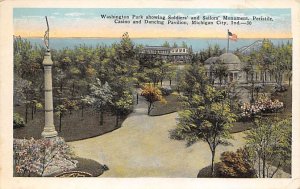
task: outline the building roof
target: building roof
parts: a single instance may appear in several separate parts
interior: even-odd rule
[[[161,46],[145,46],[144,49],[158,50],[169,50],[173,48]]]
[[[241,62],[239,58],[235,55],[232,53],[226,53],[222,54],[219,58],[223,63],[227,64],[231,63],[229,64],[240,64]]]

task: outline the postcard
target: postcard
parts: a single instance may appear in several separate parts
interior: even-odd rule
[[[43,2],[33,1],[4,1],[0,3],[1,13],[1,97],[1,185],[5,188],[71,187],[76,188],[97,187],[114,188],[141,188],[157,187],[166,188],[216,188],[299,188],[299,139],[298,92],[299,78],[298,74],[299,48],[299,1],[280,2],[246,1],[211,2],[199,1],[125,1],[88,1]]]

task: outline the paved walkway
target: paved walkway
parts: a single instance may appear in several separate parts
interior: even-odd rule
[[[211,157],[210,151],[207,143],[199,142],[187,148],[184,141],[177,141],[169,138],[169,130],[176,128],[176,118],[179,114],[175,113],[162,116],[158,116],[152,117],[147,115],[146,103],[140,100],[134,111],[123,123],[121,128],[110,133],[100,136],[88,139],[68,143],[76,154],[78,156],[95,160],[102,164],[106,164],[110,170],[105,172],[101,177],[191,177],[195,178],[199,170],[209,165]],[[218,159],[222,151],[234,151],[238,148],[244,145],[244,133],[238,133],[233,135],[236,140],[232,141],[233,146],[229,146],[225,147],[221,146],[217,147],[216,159]]]

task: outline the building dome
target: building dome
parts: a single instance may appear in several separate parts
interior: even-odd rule
[[[223,63],[228,64],[240,64],[241,62],[239,58],[235,55],[232,53],[226,53],[222,54],[219,58]]]

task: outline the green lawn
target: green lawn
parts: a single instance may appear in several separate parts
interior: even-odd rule
[[[178,95],[174,93],[164,97],[166,99],[167,103],[165,104],[163,104],[159,102],[155,102],[154,105],[154,109],[150,112],[150,116],[158,116],[167,114],[175,112],[179,110],[180,108],[180,100],[178,99]]]
[[[73,114],[66,113],[62,120],[62,131],[57,134],[64,138],[66,142],[79,140],[97,136],[107,133],[119,128],[125,118],[121,119],[117,128],[116,125],[116,117],[110,113],[104,113],[104,121],[103,125],[99,125],[99,114],[93,111],[93,110],[89,108],[84,111],[84,115],[82,118],[80,110],[71,112]],[[28,117],[28,122],[25,127],[19,128],[14,129],[13,134],[14,138],[24,138],[29,139],[32,137],[36,139],[41,138],[41,133],[44,126],[44,112],[41,110],[34,115],[34,119],[31,119],[31,114],[29,113]],[[15,107],[14,111],[25,117],[24,114],[25,111],[23,106]],[[54,116],[54,123],[58,132],[59,118],[56,116]]]

